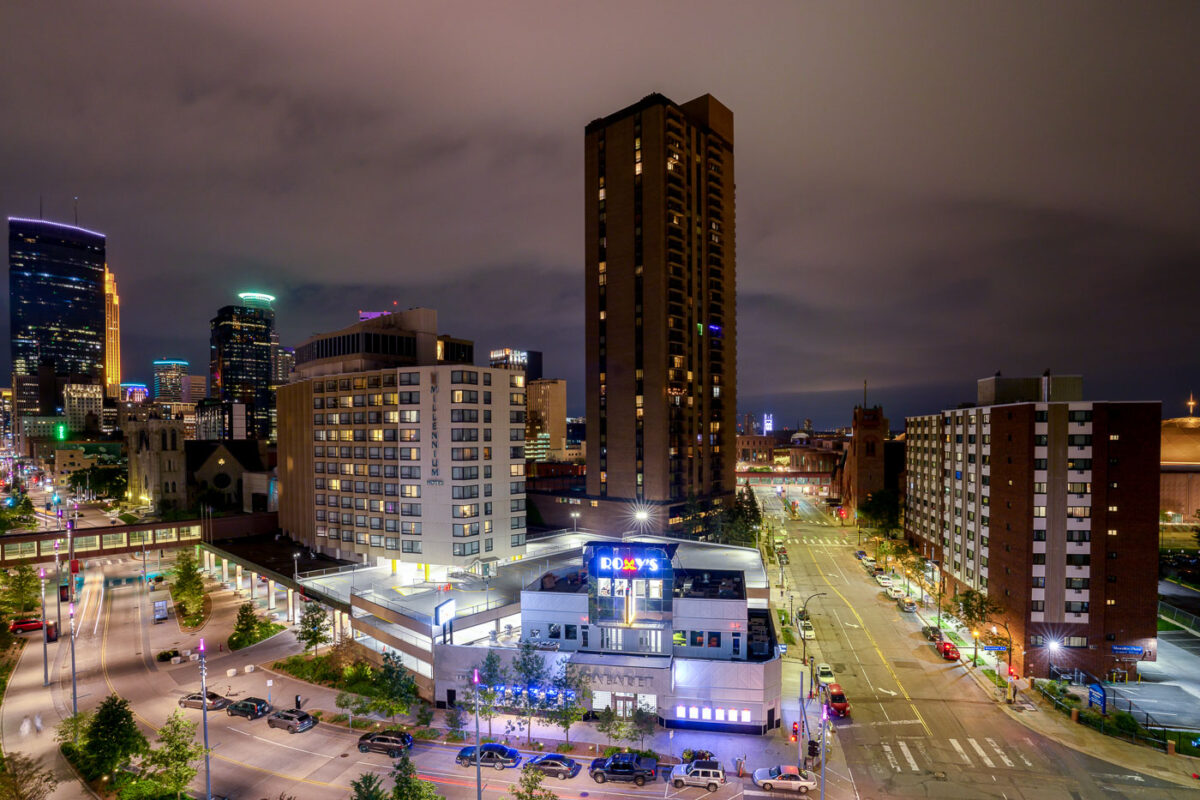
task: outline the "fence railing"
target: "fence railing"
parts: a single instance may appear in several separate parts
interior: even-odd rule
[[[1194,632],[1200,633],[1200,616],[1192,614],[1160,601],[1158,604],[1158,615],[1170,621],[1190,629]]]
[[[1067,691],[1065,682],[1034,680],[1034,688],[1058,710],[1069,715],[1072,710],[1078,710],[1078,722],[1104,734],[1135,743],[1144,744],[1166,752],[1167,746],[1167,736],[1150,715],[1136,710],[1132,703],[1126,698],[1117,698],[1126,701],[1128,707],[1122,710],[1116,702],[1110,703],[1114,710],[1107,715],[1088,707],[1079,696]]]

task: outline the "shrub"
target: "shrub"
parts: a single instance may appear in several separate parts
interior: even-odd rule
[[[1134,735],[1142,731],[1142,726],[1138,723],[1135,717],[1130,713],[1126,711],[1117,711],[1112,715],[1111,720],[1112,725],[1123,734]]]
[[[414,739],[423,740],[431,740],[440,738],[440,732],[431,728],[420,728],[410,731]]]
[[[467,740],[467,736],[464,732],[452,730],[448,732],[445,738],[446,741],[457,742],[462,742]]]
[[[642,750],[618,747],[619,746],[609,746],[604,749],[603,756],[608,757],[620,753],[633,753],[640,757],[657,760],[661,760],[659,755],[655,752],[651,750]]]
[[[573,751],[573,745],[565,742],[560,742],[556,748],[556,752],[561,753],[569,753]]]
[[[179,656],[179,651],[175,649],[161,651],[157,654],[156,659],[159,662],[168,662],[173,658]]]

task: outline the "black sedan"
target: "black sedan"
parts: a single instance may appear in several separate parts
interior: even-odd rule
[[[478,760],[481,766],[491,766],[498,770],[508,767],[516,767],[520,761],[520,756],[517,750],[495,743],[490,743],[480,746]],[[473,766],[476,762],[476,747],[470,746],[461,749],[454,760],[461,766]]]
[[[548,775],[554,776],[561,780],[573,777],[581,770],[582,765],[566,755],[554,753],[546,753],[531,758],[527,763],[527,768],[536,769]]]
[[[375,732],[370,732],[360,736],[357,747],[361,753],[373,752],[385,753],[389,758],[398,758],[407,750],[412,747],[413,739],[411,735],[405,732],[397,730],[383,730]]]
[[[204,697],[201,693],[197,692],[183,696],[177,703],[182,708],[188,708],[201,709],[205,704]],[[226,698],[211,691],[207,693],[207,706],[210,711],[224,708],[229,705],[230,701]]]
[[[922,633],[928,641],[936,643],[942,641],[944,637],[939,627],[933,626],[922,626]]]

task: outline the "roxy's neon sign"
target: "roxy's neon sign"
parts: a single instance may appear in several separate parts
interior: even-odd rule
[[[609,570],[627,572],[642,571],[657,572],[659,568],[658,558],[652,558],[632,557],[628,558],[601,556],[599,560],[599,569],[604,570]]]

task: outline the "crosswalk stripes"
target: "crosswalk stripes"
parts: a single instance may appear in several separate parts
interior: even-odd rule
[[[998,762],[1003,768],[1012,769],[1035,768],[1035,764],[1015,745],[1002,746],[996,739],[988,737],[973,738],[969,737],[934,740],[918,737],[908,737],[879,742],[878,746],[892,771],[900,773],[908,771],[917,772],[943,764],[954,764],[967,768],[985,767],[996,770]]]
[[[1007,768],[1013,768],[1015,765],[1008,757],[995,741],[993,738],[987,738],[986,741],[992,748]]]

